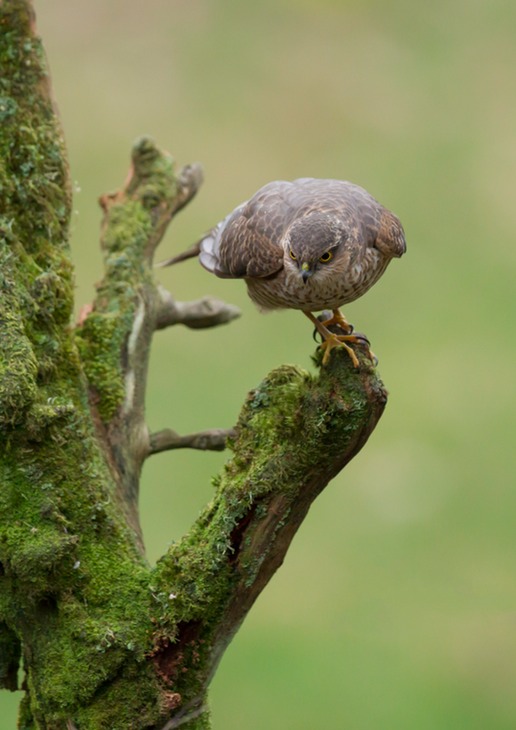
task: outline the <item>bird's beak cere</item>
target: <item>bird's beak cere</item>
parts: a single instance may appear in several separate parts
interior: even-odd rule
[[[310,264],[307,262],[303,262],[300,268],[301,270],[301,276],[305,285],[308,280],[313,274],[313,269],[310,268]]]

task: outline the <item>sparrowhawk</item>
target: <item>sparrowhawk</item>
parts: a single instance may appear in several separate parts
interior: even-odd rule
[[[324,350],[323,365],[327,362],[331,349],[337,346],[346,348],[354,364],[358,367],[358,359],[349,344],[364,338],[352,334],[353,330],[338,308],[363,295],[380,277],[393,257],[399,257],[407,250],[403,229],[397,217],[378,202],[364,189],[349,182],[330,179],[301,178],[293,181],[274,181],[264,186],[211,230],[193,247],[183,254],[163,262],[165,266],[198,254],[200,262],[207,270],[222,278],[244,278],[250,298],[262,310],[288,308],[301,310],[313,323],[322,337]],[[331,309],[334,315],[322,323],[312,312]],[[339,334],[329,330],[330,325],[343,333]]]

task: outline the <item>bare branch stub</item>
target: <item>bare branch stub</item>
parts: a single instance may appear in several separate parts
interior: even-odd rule
[[[235,429],[214,429],[181,436],[171,429],[165,429],[158,432],[151,434],[149,438],[149,455],[160,453],[164,451],[182,448],[190,448],[200,450],[208,450],[223,451],[227,446],[227,440],[235,435]]]
[[[241,311],[235,306],[213,297],[206,296],[197,300],[186,302],[177,301],[165,288],[159,287],[160,302],[156,317],[156,329],[161,329],[178,324],[182,324],[192,329],[202,329],[228,323],[241,316]]]

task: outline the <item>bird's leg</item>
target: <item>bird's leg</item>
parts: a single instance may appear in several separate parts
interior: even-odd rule
[[[344,330],[345,334],[349,335],[353,333],[353,326],[346,320],[345,316],[341,313],[339,309],[333,309],[332,312],[333,316],[327,320],[323,320],[322,324],[327,328],[332,325],[336,325]]]
[[[328,362],[331,350],[337,347],[343,347],[348,353],[353,363],[354,367],[359,367],[359,362],[354,350],[346,343],[355,343],[363,345],[367,347],[369,357],[376,367],[378,361],[376,357],[369,347],[369,342],[366,336],[362,334],[353,334],[353,326],[349,324],[339,310],[333,310],[333,316],[329,319],[322,322],[318,319],[310,312],[302,310],[303,312],[312,322],[321,336],[323,340],[321,347],[324,351],[322,363],[324,366]],[[332,325],[336,325],[340,328],[344,330],[345,334],[341,335],[336,334],[327,328]]]
[[[327,329],[326,325],[330,320],[326,322],[320,322],[311,312],[303,310],[303,313],[309,318],[323,338],[323,342],[321,343],[321,347],[324,351],[322,364],[327,365],[331,350],[336,347],[343,347],[348,353],[352,361],[355,368],[359,368],[359,361],[354,351],[346,342],[358,342],[363,340],[352,334],[338,335],[331,332]],[[348,333],[352,330],[348,328]],[[347,323],[346,320],[342,318]]]
[[[345,330],[348,335],[354,334],[355,340],[350,340],[366,345],[368,350],[368,354],[375,367],[378,365],[378,359],[370,348],[370,343],[366,335],[359,333],[354,333],[354,327],[347,320],[340,310],[333,310],[333,317],[329,320],[322,322],[327,327],[328,327],[334,324]]]
[[[339,309],[332,310],[333,316],[327,320],[323,320],[323,325],[327,328],[333,325],[335,325],[344,330],[346,335],[352,335],[354,331],[354,327],[349,323],[345,317],[340,311]],[[368,350],[368,354],[375,367],[378,363],[378,359],[370,348],[370,343],[366,336],[357,332],[354,339],[347,340],[353,342],[358,342],[366,345]]]

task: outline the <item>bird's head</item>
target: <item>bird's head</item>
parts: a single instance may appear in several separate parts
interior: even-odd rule
[[[347,237],[347,233],[340,220],[325,213],[316,211],[308,214],[295,220],[287,230],[283,241],[284,253],[284,265],[287,272],[301,277],[305,284],[313,277],[321,278],[324,272],[331,270],[337,259],[342,254]]]

